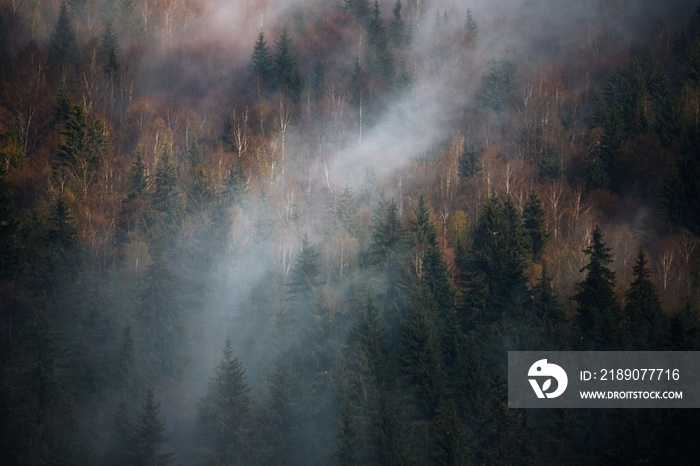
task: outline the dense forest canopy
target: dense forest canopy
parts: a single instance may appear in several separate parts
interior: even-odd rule
[[[0,0],[0,464],[383,464],[697,464],[700,419],[694,410],[518,410],[507,408],[507,350],[700,350],[700,6],[688,1],[523,1],[211,0]]]

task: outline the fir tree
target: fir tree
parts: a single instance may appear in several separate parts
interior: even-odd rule
[[[478,174],[482,168],[480,164],[479,156],[476,148],[468,144],[465,140],[460,158],[458,164],[458,176],[463,179],[468,179]]]
[[[259,93],[268,93],[274,86],[273,74],[275,65],[269,48],[265,40],[264,33],[260,32],[256,41],[250,63],[248,68],[252,75]]]
[[[155,401],[153,386],[149,386],[143,406],[133,426],[133,436],[134,442],[131,463],[136,466],[167,466],[175,463],[174,453],[170,452],[162,452],[163,445],[169,441],[170,437],[165,433],[166,429],[166,423],[160,413],[160,403]]]
[[[471,9],[467,9],[467,15],[465,23],[465,28],[468,34],[468,40],[470,45],[476,41],[478,37],[478,27],[477,23],[472,14]]]
[[[80,54],[75,32],[71,24],[71,17],[65,0],[61,5],[57,22],[54,31],[51,36],[51,41],[49,51],[49,58],[52,65],[57,73],[65,74],[68,66],[76,68],[80,65]]]
[[[227,338],[221,359],[210,379],[206,394],[200,401],[198,418],[199,428],[200,448],[206,464],[244,464],[249,461],[247,449],[253,401],[241,361],[234,355],[231,340]]]
[[[645,253],[640,248],[633,270],[634,279],[626,293],[626,301],[624,312],[631,338],[630,345],[630,350],[641,351],[647,350],[656,351],[662,350],[663,340],[665,333],[665,319],[657,293],[651,279],[651,275]]]
[[[155,252],[153,256],[153,260],[146,270],[135,313],[135,317],[140,335],[139,342],[139,348],[145,356],[145,367],[150,374],[155,375],[166,374],[173,375],[177,373],[181,366],[181,357],[183,349],[183,333],[180,322],[181,314],[180,300],[174,276],[169,270],[161,253]]]
[[[577,312],[576,321],[579,333],[578,348],[589,350],[612,350],[620,347],[621,341],[621,317],[615,294],[615,272],[608,267],[612,262],[611,249],[606,247],[601,230],[597,225],[592,233],[591,244],[583,251],[589,258],[589,262],[580,272],[587,272],[584,280],[576,284],[576,293],[572,298],[577,305]]]
[[[274,67],[274,75],[278,90],[284,92],[287,96],[296,101],[300,99],[303,88],[303,81],[300,73],[295,50],[292,40],[286,28],[280,32],[275,44]]]
[[[146,168],[141,151],[136,151],[136,157],[131,167],[129,174],[127,195],[128,199],[141,198],[146,194],[147,182]]]
[[[314,290],[319,283],[318,278],[320,271],[319,258],[320,254],[316,249],[309,241],[306,234],[302,240],[301,249],[297,255],[287,284],[287,292],[292,300],[307,300],[311,297]]]
[[[105,29],[101,39],[99,53],[103,66],[105,74],[109,77],[115,77],[118,73],[121,67],[118,59],[119,51],[119,46],[118,41],[113,29],[112,23],[109,20],[105,25]]]
[[[523,211],[523,225],[531,251],[534,256],[538,256],[549,236],[549,234],[545,228],[546,220],[546,213],[543,208],[542,203],[538,196],[533,191],[529,197],[528,201],[525,205]]]

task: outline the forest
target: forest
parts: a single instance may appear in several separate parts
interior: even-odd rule
[[[700,351],[700,5],[690,1],[438,0],[0,0],[0,465],[502,465],[699,464],[700,412],[690,409],[509,409],[507,390],[507,351],[613,350]]]

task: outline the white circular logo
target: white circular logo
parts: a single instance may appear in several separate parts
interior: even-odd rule
[[[530,378],[529,381],[538,398],[555,398],[564,393],[568,383],[568,378],[566,373],[563,368],[555,364],[548,363],[546,359],[541,359],[534,363],[530,368],[528,372],[528,376],[537,378]],[[557,381],[556,390],[549,392],[552,387],[552,378]],[[541,386],[538,379],[542,379]]]

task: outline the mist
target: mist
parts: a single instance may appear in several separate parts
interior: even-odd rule
[[[642,341],[654,341],[657,349],[696,349],[698,237],[692,194],[673,210],[665,202],[674,168],[694,174],[693,121],[685,104],[695,97],[689,62],[697,33],[691,21],[695,2],[506,0],[377,2],[362,10],[363,1],[265,0],[74,1],[65,4],[69,25],[61,31],[60,2],[17,3],[1,2],[3,209],[0,221],[5,248],[0,265],[3,375],[2,444],[11,460],[40,464],[53,455],[70,464],[142,464],[144,455],[184,464],[491,464],[528,457],[539,446],[563,463],[581,461],[581,451],[600,442],[589,462],[612,462],[605,449],[619,441],[622,431],[641,419],[663,440],[674,424],[691,427],[696,420],[633,412],[627,417],[576,415],[572,425],[587,432],[585,440],[562,439],[553,428],[538,434],[535,426],[560,422],[550,413],[528,420],[500,398],[507,350],[571,349],[580,336],[578,297],[594,228],[601,225],[614,252],[612,291],[618,311],[628,308],[636,252],[645,250],[660,302],[653,339],[619,318],[627,339],[598,342],[599,349],[641,350]],[[479,269],[480,232],[495,212],[517,212],[518,225],[502,219],[500,235],[527,227],[542,232],[541,246],[528,236],[504,263],[518,270],[506,285]],[[642,67],[649,90],[638,94],[640,124],[613,134],[603,110],[612,85]],[[647,436],[637,431],[623,442],[623,456],[633,462],[646,455],[661,465],[672,453],[658,444],[632,452]],[[150,446],[140,442],[148,414],[163,420],[162,438]],[[272,62],[271,78],[255,68],[256,42],[262,33]],[[55,398],[40,392],[24,398],[17,387],[32,385],[35,376],[55,389]],[[602,148],[617,136],[615,159],[595,172]],[[673,97],[674,114],[656,100],[660,81]],[[42,375],[32,375],[44,355],[58,363]],[[31,427],[37,418],[53,427],[43,438]],[[507,437],[495,442],[488,432],[499,421]],[[557,305],[538,302],[544,281]],[[527,217],[534,207],[529,195],[541,201],[539,218]],[[159,407],[149,405],[149,386]]]

